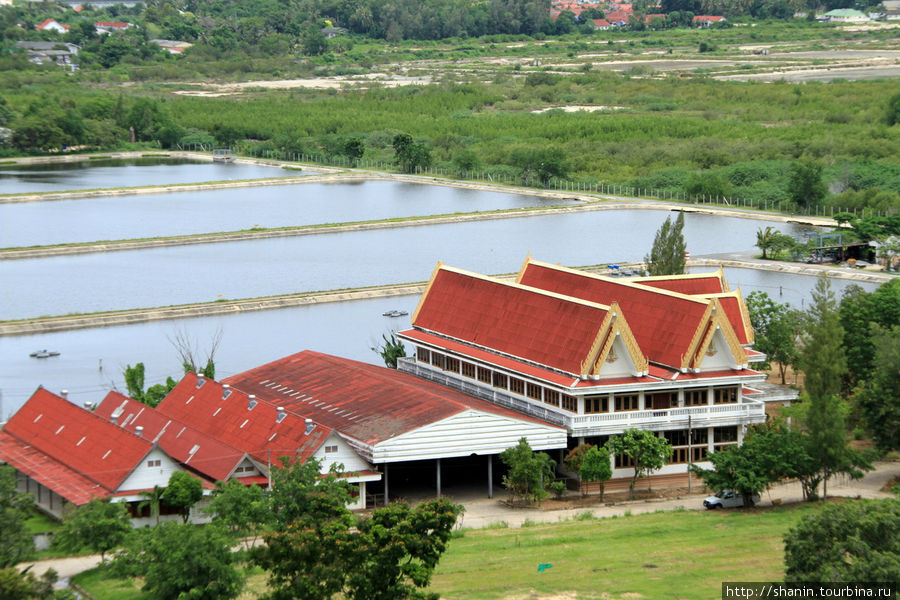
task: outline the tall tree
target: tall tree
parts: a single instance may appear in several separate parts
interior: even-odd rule
[[[667,440],[658,436],[652,431],[640,429],[628,429],[623,434],[614,436],[607,442],[606,447],[613,456],[622,456],[630,458],[633,465],[634,473],[629,486],[630,498],[634,499],[634,489],[637,479],[648,475],[664,466],[671,456],[673,451]]]
[[[808,208],[816,206],[821,203],[827,192],[827,186],[822,178],[822,166],[816,163],[804,162],[795,162],[790,169],[788,188],[788,193],[793,203],[802,208]]]
[[[685,252],[686,246],[683,234],[684,220],[684,213],[680,211],[673,224],[668,216],[666,221],[661,225],[656,234],[650,254],[643,259],[651,276],[660,275],[681,274],[685,272],[686,259]]]
[[[28,558],[34,551],[34,544],[32,538],[25,529],[25,521],[33,504],[32,496],[16,491],[16,477],[15,470],[7,465],[0,465],[0,568],[11,567]]]
[[[836,473],[846,473],[853,477],[863,476],[860,469],[871,468],[863,456],[849,448],[846,419],[850,408],[840,396],[843,377],[847,369],[846,360],[842,346],[844,333],[829,280],[823,275],[818,280],[812,294],[812,303],[806,315],[807,333],[800,354],[800,364],[804,374],[807,405],[802,409],[805,414],[803,421],[809,441],[807,448],[810,455],[819,468],[823,483],[823,495],[827,497],[827,481]]]
[[[766,354],[766,361],[761,368],[769,368],[771,360],[777,363],[782,385],[786,384],[786,369],[797,362],[797,340],[800,330],[801,314],[790,308],[789,304],[776,303],[765,292],[753,291],[747,297],[746,302],[755,336],[754,348]]]
[[[841,379],[847,370],[846,358],[843,347],[844,330],[841,325],[835,296],[831,289],[830,281],[824,274],[818,278],[812,293],[812,302],[805,316],[805,327],[806,331],[799,354],[799,363],[805,378],[804,387],[811,402],[841,394]]]
[[[167,505],[172,507],[177,508],[181,511],[183,522],[187,523],[189,519],[191,508],[202,499],[203,493],[202,485],[199,479],[184,471],[174,471],[170,477],[167,486],[163,492],[162,497],[162,502]]]
[[[526,438],[522,437],[517,445],[503,451],[500,455],[500,459],[508,468],[508,472],[503,479],[504,484],[511,494],[514,501],[519,499],[525,503],[538,502],[547,495],[546,486],[553,479],[555,462],[546,454],[542,452],[533,452]]]
[[[599,482],[600,486],[600,500],[602,501],[604,493],[605,482],[611,478],[612,474],[612,469],[609,450],[605,447],[590,446],[584,454],[580,467],[578,471],[580,480],[588,483],[595,482]]]
[[[891,329],[885,329],[873,323],[870,333],[874,343],[875,351],[873,370],[856,399],[864,421],[878,448],[883,452],[900,449],[900,326],[896,326]]]

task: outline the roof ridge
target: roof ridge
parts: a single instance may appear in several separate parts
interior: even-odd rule
[[[672,291],[662,288],[656,288],[624,279],[615,278],[562,266],[531,259],[526,260],[535,265],[566,272],[581,276],[645,291],[661,294],[702,304],[707,304],[707,302],[694,296]]]

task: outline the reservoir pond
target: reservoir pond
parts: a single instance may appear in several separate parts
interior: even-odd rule
[[[438,261],[483,274],[516,273],[528,254],[538,260],[569,265],[587,265],[641,261],[650,248],[656,231],[670,212],[655,210],[616,210],[539,216],[351,232],[323,233],[303,236],[181,246],[32,259],[0,261],[0,319],[18,319],[54,315],[149,307],[369,286],[427,280]],[[767,221],[688,213],[685,217],[684,236],[692,256],[745,251],[755,243],[757,229],[770,225],[786,233],[798,232],[798,226]]]
[[[0,204],[0,247],[15,247],[206,233],[383,219],[566,204],[566,201],[519,194],[491,192],[453,187],[381,181],[366,181],[355,183],[318,183],[230,188],[215,190],[84,198],[42,202]]]
[[[223,181],[300,176],[304,174],[313,174],[312,171],[285,170],[277,167],[238,163],[204,162],[176,159],[146,157],[140,158],[91,160],[75,162],[45,163],[26,165],[0,166],[0,194],[18,194],[90,189],[101,189]]]

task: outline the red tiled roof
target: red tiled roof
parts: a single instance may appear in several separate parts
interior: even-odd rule
[[[628,23],[630,13],[619,10],[617,11],[610,12],[605,15],[606,20],[611,23]]]
[[[40,452],[111,491],[115,491],[152,448],[150,442],[122,429],[50,392],[41,387],[19,410],[3,428],[6,433],[31,446]]]
[[[659,290],[617,279],[586,273],[528,260],[517,279],[522,284],[606,305],[616,302],[620,307],[642,352],[650,361],[674,367],[683,366],[697,332],[701,325],[705,324],[710,301]]]
[[[256,394],[259,398],[284,407],[290,412],[307,416],[349,437],[373,446],[378,443],[471,409],[497,414],[523,421],[547,424],[540,420],[471,397],[443,386],[391,369],[311,351],[304,351],[228,378],[227,382],[243,392]]]
[[[109,497],[110,490],[41,452],[32,446],[4,431],[0,431],[0,459],[77,506],[87,504],[91,499]]]
[[[439,265],[413,317],[413,326],[418,329],[437,332],[452,338],[514,357],[574,374],[580,374],[608,311],[609,307],[519,285],[507,283]]]
[[[246,453],[228,445],[179,421],[166,416],[147,406],[116,392],[110,392],[95,410],[97,416],[109,420],[113,413],[118,413],[118,426],[135,433],[138,426],[143,427],[143,438],[158,444],[166,454],[182,464],[214,481],[224,481],[242,461],[246,457]]]
[[[304,461],[314,454],[331,432],[330,428],[318,423],[308,435],[304,419],[288,412],[280,419],[277,408],[286,404],[271,404],[259,398],[251,411],[247,393],[225,386],[221,383],[188,373],[157,407],[159,413],[180,422],[218,440],[224,445],[241,450],[264,464],[270,459],[274,465],[280,457],[287,456]],[[204,382],[198,387],[198,381]]]
[[[693,17],[693,22],[717,22],[723,20],[725,16],[698,15]]]
[[[611,25],[607,20],[603,19],[594,19],[593,22],[596,27],[601,27],[599,28],[607,27],[607,28],[611,26]]]
[[[130,24],[126,22],[114,22],[98,21],[94,23],[95,27],[102,27],[122,29],[128,28]]]

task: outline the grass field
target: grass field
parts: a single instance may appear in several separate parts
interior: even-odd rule
[[[613,519],[581,520],[516,529],[490,529],[466,531],[464,537],[452,541],[448,551],[442,558],[432,583],[432,590],[449,599],[521,599],[528,598],[633,600],[641,598],[699,600],[718,599],[722,581],[777,581],[783,579],[783,535],[803,516],[819,509],[817,505],[798,505],[781,508],[708,512],[690,511],[657,513]],[[548,563],[554,566],[539,573],[538,565]]]
[[[783,535],[803,516],[818,510],[821,505],[795,505],[744,511],[677,511],[604,519],[583,519],[511,529],[465,530],[451,542],[433,578],[431,590],[447,600],[514,600],[653,599],[706,600],[719,597],[722,581],[777,581],[783,579]],[[134,581],[109,578],[104,570],[95,568],[73,579],[98,600],[140,599],[146,597]],[[241,600],[248,600],[265,591],[265,573],[252,568]],[[539,574],[538,564],[553,564]]]

